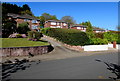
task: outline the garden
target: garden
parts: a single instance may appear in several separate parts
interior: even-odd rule
[[[28,41],[28,39],[26,38],[0,38],[0,41],[2,41],[2,48],[11,47],[27,47],[31,46],[29,47],[34,46],[40,46],[49,45],[49,43],[44,41],[44,42],[40,40],[41,41]]]

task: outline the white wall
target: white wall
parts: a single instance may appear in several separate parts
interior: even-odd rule
[[[108,50],[108,45],[87,45],[83,47],[84,49],[84,51],[101,51]]]
[[[116,49],[120,49],[120,44],[116,44]],[[108,44],[108,47],[113,48],[113,44]]]

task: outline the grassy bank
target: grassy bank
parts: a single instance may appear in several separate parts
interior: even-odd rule
[[[27,47],[31,46],[29,47],[34,46],[40,46],[49,45],[49,43],[41,40],[42,41],[28,41],[27,38],[0,38],[0,41],[2,41],[2,48],[9,47]],[[1,44],[0,46],[1,48]]]

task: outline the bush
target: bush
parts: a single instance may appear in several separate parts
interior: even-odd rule
[[[91,39],[91,38],[95,38],[95,33],[91,32],[86,32],[87,36]]]
[[[5,21],[3,25],[2,23],[2,37],[5,38],[10,36],[8,35],[14,34],[12,33],[16,32],[17,28],[16,24],[17,26],[16,21],[12,20],[7,20],[6,23]]]
[[[30,31],[29,30],[28,35],[29,40],[37,41],[38,40],[42,37],[42,33],[35,31]]]
[[[88,38],[86,33],[78,30],[72,29],[68,29],[54,28],[50,28],[46,29],[46,28],[42,30],[47,30],[43,32],[45,34],[51,37],[53,37],[62,42],[70,45],[77,45],[75,46],[79,45],[83,45],[82,46],[86,44],[87,41],[88,43],[89,39],[90,38]]]
[[[104,35],[104,39],[107,39],[109,43],[110,42],[117,41],[118,39],[118,34],[117,33],[109,32],[105,32]]]
[[[16,37],[18,38],[22,38],[22,35],[21,34],[17,34]]]
[[[41,33],[43,33],[43,34],[47,35],[48,31],[48,30],[52,29],[49,27],[45,27],[47,28],[43,28],[41,29]]]
[[[104,38],[103,34],[105,33],[95,33],[95,37],[98,38],[104,39],[102,38]]]
[[[26,35],[24,34],[12,33],[14,34],[9,35],[9,38],[26,38]]]
[[[91,38],[93,39],[89,39],[91,40],[86,44],[91,45],[99,45],[108,44],[108,43],[107,39],[95,38]]]
[[[21,34],[28,34],[26,33],[31,30],[30,29],[28,26],[29,24],[26,22],[19,24],[18,29],[17,27],[17,32]]]

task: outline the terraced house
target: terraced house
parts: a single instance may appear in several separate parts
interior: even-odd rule
[[[63,21],[57,20],[49,20],[45,21],[44,27],[47,28],[45,27],[58,28],[68,28],[68,23]]]
[[[10,13],[7,14],[7,15],[9,19],[14,19],[17,23],[17,27],[20,23],[27,22],[29,23],[29,28],[32,30],[38,30],[38,29],[40,26],[40,20],[27,14],[23,15],[16,14]]]

